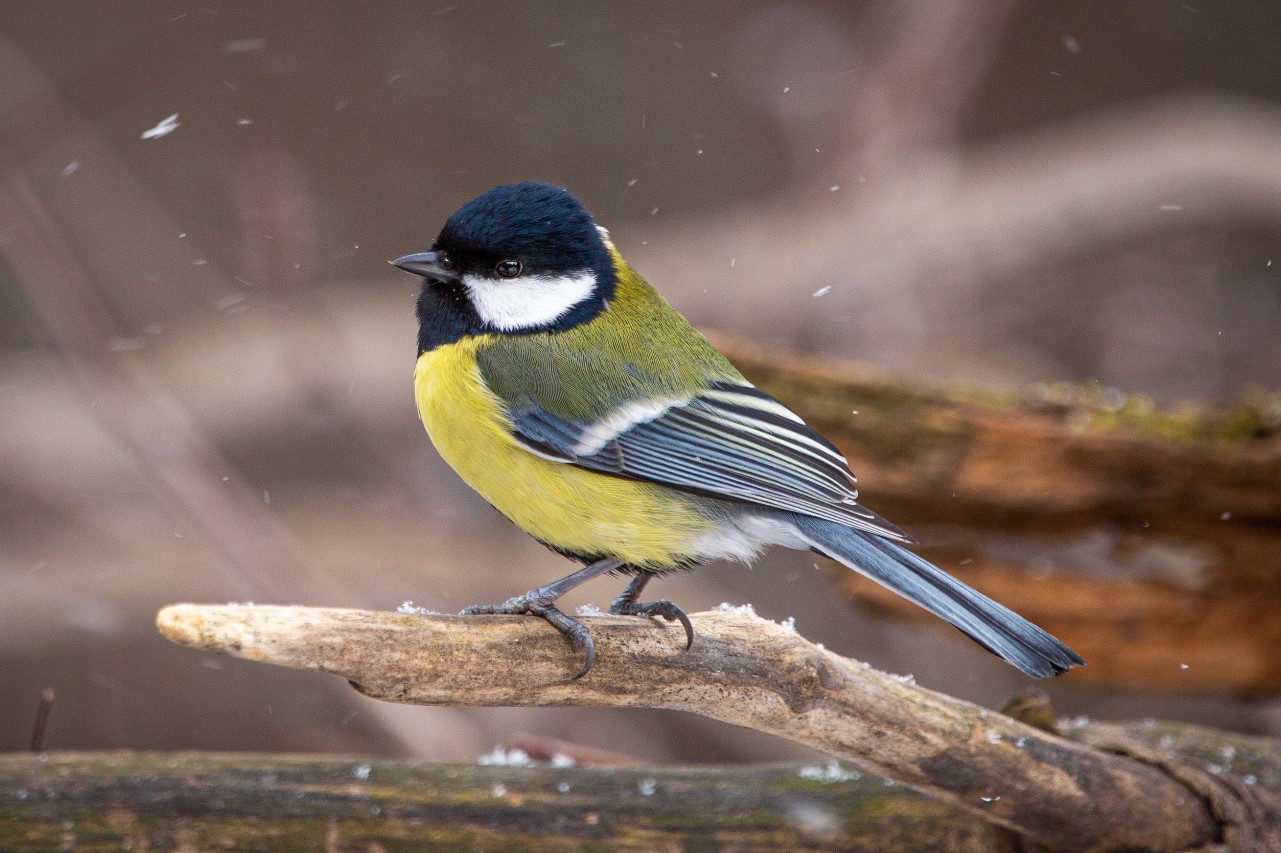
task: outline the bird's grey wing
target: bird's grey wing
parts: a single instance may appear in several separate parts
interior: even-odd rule
[[[912,541],[906,534],[858,503],[855,479],[840,451],[772,397],[749,385],[717,381],[696,396],[632,401],[593,423],[566,422],[534,404],[509,409],[516,437],[529,451],[549,459],[600,472],[654,482],[723,499],[801,513],[843,524],[907,544]]]

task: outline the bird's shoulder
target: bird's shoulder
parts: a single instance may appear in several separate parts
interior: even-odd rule
[[[513,410],[536,407],[570,423],[592,423],[630,401],[694,396],[716,382],[744,382],[743,377],[715,347],[636,273],[620,261],[618,283],[608,308],[590,321],[558,332],[491,337],[476,352],[476,359],[486,386]]]

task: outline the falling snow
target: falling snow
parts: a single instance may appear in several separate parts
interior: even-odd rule
[[[142,132],[139,138],[147,140],[160,138],[174,132],[179,126],[179,113],[174,113],[161,121],[153,127]]]

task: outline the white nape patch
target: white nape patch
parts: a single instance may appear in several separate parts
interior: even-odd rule
[[[687,404],[691,398],[659,398],[630,402],[612,411],[599,421],[586,429],[573,449],[574,453],[579,456],[588,456],[599,452],[610,441],[638,424],[649,422],[661,416],[672,408]]]
[[[752,562],[766,546],[775,545],[806,551],[811,545],[792,523],[768,516],[744,514],[724,523],[716,530],[699,536],[690,543],[690,547],[702,560],[727,559],[747,563]]]
[[[592,295],[597,283],[596,275],[589,270],[574,275],[558,276],[522,276],[512,279],[497,280],[475,275],[466,275],[462,278],[478,315],[488,324],[502,331],[525,329],[549,324]]]

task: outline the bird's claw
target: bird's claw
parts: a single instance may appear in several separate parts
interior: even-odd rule
[[[554,606],[559,590],[550,585],[510,599],[498,605],[474,605],[461,611],[462,615],[492,614],[515,615],[531,615],[543,618],[559,631],[585,659],[584,667],[572,678],[575,682],[590,673],[596,658],[595,644],[586,626]],[[672,602],[666,599],[650,602],[638,602],[628,599],[639,590],[638,585],[614,601],[609,612],[613,615],[626,615],[662,618],[669,622],[680,622],[686,634],[686,652],[691,648],[694,640],[694,629],[688,616]]]
[[[575,650],[583,652],[585,658],[584,667],[571,679],[576,682],[588,674],[594,665],[596,654],[594,641],[587,628],[580,623],[565,616],[564,618],[573,623],[573,627],[568,630],[557,628],[569,639]]]
[[[460,615],[533,615],[544,619],[568,639],[575,650],[585,654],[585,665],[571,680],[577,681],[587,675],[593,667],[596,658],[595,645],[589,631],[583,624],[564,613],[552,603],[554,599],[548,599],[537,591],[515,597],[499,605],[474,605],[463,609]]]
[[[460,615],[542,615],[542,610],[553,606],[554,600],[540,595],[540,590],[534,590],[528,593],[511,598],[501,604],[491,605],[475,605],[467,607],[460,611]]]
[[[687,637],[686,652],[691,648],[694,638],[694,630],[691,622],[685,612],[669,600],[664,599],[659,601],[643,602],[615,601],[609,611],[611,615],[631,615],[662,618],[670,622],[680,622],[684,629]]]

